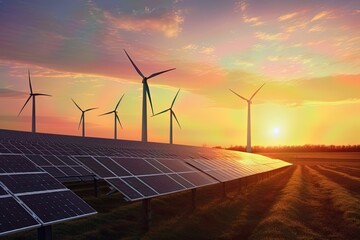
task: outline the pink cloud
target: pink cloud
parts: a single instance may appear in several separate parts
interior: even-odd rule
[[[143,14],[139,15],[119,15],[115,16],[109,12],[105,11],[103,13],[105,18],[112,27],[129,31],[137,32],[142,31],[147,31],[149,30],[163,33],[167,37],[176,37],[182,31],[181,25],[184,20],[181,11],[177,10],[162,11],[158,13],[155,13],[147,9]]]

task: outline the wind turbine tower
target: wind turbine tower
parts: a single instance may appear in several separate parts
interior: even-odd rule
[[[81,123],[82,125],[82,137],[85,137],[85,113],[89,111],[97,109],[97,107],[93,108],[85,109],[87,110],[82,110],[78,104],[72,99],[73,102],[80,111],[82,112],[78,128],[80,128]]]
[[[143,74],[135,64],[128,54],[124,48],[124,50],[128,58],[133,66],[137,72],[142,78],[143,89],[142,104],[142,138],[141,138],[143,142],[147,142],[147,99],[146,95],[148,96],[152,113],[153,115],[154,113],[153,108],[150,91],[147,81],[149,79],[159,75],[176,69],[177,68],[174,68],[154,73],[147,77]]]
[[[30,92],[29,96],[25,103],[21,109],[18,115],[19,116],[31,98],[32,98],[32,132],[35,133],[36,131],[36,96],[51,96],[51,95],[40,93],[34,93],[32,89],[31,79],[30,75],[30,71],[28,69],[28,76]]]
[[[175,113],[172,108],[173,108],[174,104],[179,93],[180,89],[179,89],[175,96],[171,105],[170,108],[169,108],[154,115],[153,116],[159,115],[164,113],[168,111],[170,112],[170,144],[173,144],[173,117],[174,117],[177,123],[181,130],[181,128],[180,124],[177,118]]]
[[[252,100],[254,97],[265,84],[265,82],[261,87],[256,90],[250,98],[251,99],[248,99],[238,94],[232,90],[230,88],[229,90],[239,97],[247,102],[248,106],[248,110],[247,117],[248,115],[247,124],[247,144],[246,151],[250,153],[251,151],[251,108]]]
[[[122,125],[120,119],[119,120],[117,109],[120,103],[124,96],[124,94],[123,94],[117,104],[114,110],[100,115],[99,116],[107,115],[113,113],[114,113],[114,139],[117,139],[117,121],[122,129]]]

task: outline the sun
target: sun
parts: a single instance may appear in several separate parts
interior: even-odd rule
[[[275,127],[275,129],[274,127],[272,131],[275,136],[278,136],[280,132],[280,129],[277,127]]]

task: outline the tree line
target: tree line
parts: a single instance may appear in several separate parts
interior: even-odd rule
[[[360,152],[360,145],[317,145],[308,144],[304,145],[296,145],[288,146],[284,145],[276,146],[252,146],[252,152],[254,153],[273,152]],[[237,146],[232,146],[224,148],[220,146],[216,146],[215,148],[240,151],[246,152],[246,146],[239,146],[235,145]]]

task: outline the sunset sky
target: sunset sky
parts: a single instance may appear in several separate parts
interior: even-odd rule
[[[192,0],[82,1],[32,1],[0,0],[0,128],[31,131],[31,103],[16,117],[28,96],[27,68],[31,70],[33,91],[50,94],[54,97],[37,97],[37,131],[41,132],[74,135],[81,135],[78,125],[81,113],[72,102],[71,97],[83,108],[100,107],[86,115],[87,136],[113,138],[113,116],[97,116],[113,110],[121,95],[125,94],[118,110],[124,128],[117,131],[119,139],[141,140],[141,109],[142,87],[141,80],[124,53],[125,48],[145,75],[175,67],[176,70],[151,79],[149,82],[155,113],[168,108],[177,90],[181,88],[174,110],[182,126],[181,130],[174,124],[174,143],[215,146],[246,145],[247,103],[230,92],[230,88],[245,97],[250,97],[257,88],[266,83],[253,100],[252,109],[252,145],[345,144],[360,144],[360,2],[356,0],[332,0],[276,1],[260,0],[244,1]],[[169,142],[169,114],[152,117],[148,110],[148,141]]]

